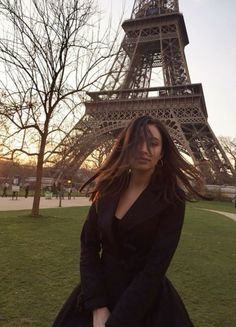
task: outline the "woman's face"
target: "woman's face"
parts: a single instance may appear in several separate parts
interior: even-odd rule
[[[143,134],[142,132],[141,134],[138,143],[137,148],[137,152],[136,150],[135,156],[130,159],[130,166],[131,170],[138,170],[143,172],[148,171],[153,172],[157,163],[162,157],[162,138],[160,133],[158,129],[155,125],[148,125],[149,133],[149,149],[147,143]]]

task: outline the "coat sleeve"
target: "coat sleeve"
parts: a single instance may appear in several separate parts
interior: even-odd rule
[[[159,296],[164,278],[167,270],[178,244],[182,228],[185,208],[185,202],[178,200],[177,199],[175,205],[170,204],[161,217],[156,236],[151,249],[148,255],[144,269],[138,273],[121,297],[106,323],[106,327],[126,327],[133,326],[134,320],[135,318],[138,323],[142,320],[150,307]]]
[[[97,223],[97,216],[95,204],[91,206],[86,220],[81,233],[81,247],[80,264],[81,286],[84,302],[86,309],[91,310],[101,307],[107,306],[107,299],[104,285],[103,276],[100,255],[101,246],[98,228]]]

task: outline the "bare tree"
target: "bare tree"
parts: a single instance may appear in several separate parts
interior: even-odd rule
[[[114,144],[114,140],[112,139],[110,139],[106,141],[101,145],[94,151],[91,154],[86,160],[84,164],[84,165],[86,168],[98,169],[102,164],[110,153],[113,145]]]
[[[32,211],[33,216],[39,216],[39,208],[42,176],[46,158],[52,153],[74,124],[81,116],[84,93],[92,86],[98,86],[102,77],[99,71],[104,71],[107,64],[106,59],[111,57],[116,44],[115,37],[111,43],[109,28],[102,32],[94,0],[9,0],[0,0],[0,67],[3,77],[0,83],[0,139],[1,157],[7,157],[13,160],[24,155],[36,157],[37,165],[36,186]]]
[[[230,137],[226,137],[222,136],[218,138],[224,150],[229,157],[229,159],[233,160],[234,162],[234,183],[236,186],[236,138]],[[236,206],[236,203],[235,204]]]
[[[236,138],[230,137],[226,137],[222,136],[218,138],[224,150],[229,157],[229,159],[233,160],[234,161],[235,169],[236,167]]]

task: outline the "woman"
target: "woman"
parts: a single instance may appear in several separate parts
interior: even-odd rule
[[[53,326],[128,327],[188,327],[193,326],[184,305],[175,289],[167,278],[166,273],[179,241],[183,223],[186,199],[198,194],[194,186],[201,178],[199,171],[182,158],[164,126],[159,120],[144,116],[133,121],[122,131],[110,156],[93,178],[88,181],[86,185],[95,179],[96,183],[91,196],[92,204],[81,234],[81,257],[80,261],[81,285],[76,288],[60,312]]]

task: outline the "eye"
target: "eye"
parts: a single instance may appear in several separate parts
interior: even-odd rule
[[[158,140],[154,139],[153,138],[150,142],[150,145],[153,146],[159,146],[160,144],[160,142]]]

